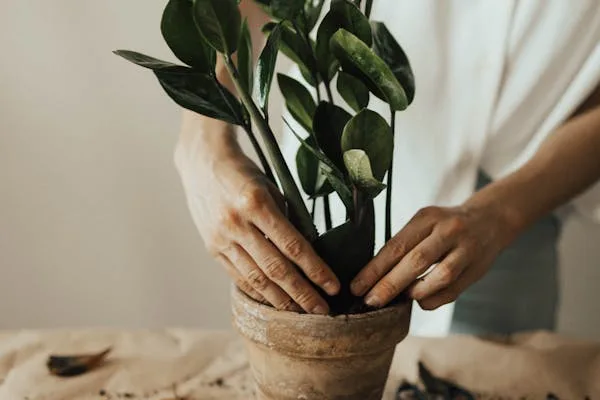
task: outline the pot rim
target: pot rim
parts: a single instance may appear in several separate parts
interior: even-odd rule
[[[284,310],[279,310],[271,306],[266,305],[255,300],[242,291],[234,284],[232,286],[232,295],[244,302],[249,303],[260,311],[263,312],[296,318],[301,318],[305,320],[314,321],[361,321],[373,319],[380,317],[382,315],[390,313],[402,308],[410,307],[412,302],[411,300],[401,300],[395,303],[376,310],[357,314],[343,314],[334,316],[302,313]]]

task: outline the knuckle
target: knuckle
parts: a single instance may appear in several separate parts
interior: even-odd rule
[[[247,281],[253,288],[259,292],[265,291],[269,285],[270,281],[262,272],[256,269],[252,269],[247,275]]]
[[[382,293],[385,298],[389,298],[399,294],[400,289],[396,283],[390,280],[382,280],[378,285],[378,290]]]
[[[230,228],[234,227],[239,226],[241,222],[241,218],[239,214],[234,210],[230,208],[223,208],[218,214],[218,218],[217,218],[219,225],[224,228]]]
[[[411,266],[417,270],[420,270],[426,267],[429,262],[429,258],[428,256],[424,251],[420,250],[414,250],[410,255],[410,259],[409,259]]]
[[[295,303],[292,299],[288,299],[286,300],[281,300],[274,304],[274,307],[279,310],[289,310],[293,308]]]
[[[421,209],[417,212],[416,216],[422,218],[434,218],[440,215],[441,211],[440,207],[430,206]]]
[[[460,234],[464,232],[466,228],[466,223],[462,217],[457,216],[453,216],[446,221],[445,226],[446,224],[445,231],[448,236],[455,236]]]
[[[304,252],[304,246],[302,242],[299,238],[292,238],[287,241],[284,245],[284,250],[283,248],[284,253],[288,255],[292,259],[298,259]]]
[[[317,299],[313,293],[312,293],[308,290],[301,290],[293,296],[296,302],[297,303],[309,309],[310,309],[317,305],[318,304]]]
[[[454,271],[450,266],[446,265],[442,265],[437,267],[438,271],[437,272],[437,277],[440,284],[445,287],[449,286],[454,280],[456,275]]]
[[[274,258],[263,261],[263,269],[266,275],[274,281],[282,281],[286,279],[289,273],[287,266],[282,260],[275,258]]]
[[[267,202],[269,194],[267,190],[264,186],[257,184],[252,184],[241,194],[239,202],[239,207],[241,210],[253,212],[259,209]]]

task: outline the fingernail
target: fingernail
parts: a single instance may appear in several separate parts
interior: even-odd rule
[[[340,289],[339,285],[337,282],[333,281],[329,281],[324,284],[323,285],[323,289],[331,296],[337,295]]]
[[[354,295],[356,296],[360,296],[365,293],[364,292],[366,289],[363,281],[359,280],[357,280],[351,283],[351,290]]]
[[[380,307],[381,303],[381,301],[378,296],[373,294],[369,294],[365,299],[365,303],[370,306],[375,308]]]
[[[328,310],[325,306],[321,305],[317,305],[312,309],[312,313],[315,314],[324,315],[328,314]]]

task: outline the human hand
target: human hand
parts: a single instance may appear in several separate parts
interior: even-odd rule
[[[335,275],[315,252],[310,244],[293,226],[284,215],[284,199],[277,189],[263,174],[252,160],[245,156],[235,141],[202,144],[191,150],[194,140],[181,139],[175,157],[187,196],[189,209],[208,250],[225,268],[238,287],[256,300],[268,302],[278,309],[299,311],[299,307],[309,313],[328,314],[328,304],[310,283],[309,279],[332,296],[339,292],[339,283]],[[299,272],[298,268],[303,272],[306,278]]]
[[[501,207],[491,205],[479,206],[468,204],[461,207],[450,208],[430,207],[420,210],[398,234],[390,240],[380,252],[359,274],[353,282],[351,288],[353,293],[358,296],[366,295],[365,302],[374,307],[383,307],[405,290],[411,298],[416,299],[424,310],[432,310],[455,300],[464,290],[483,276],[502,249],[509,244],[514,234]],[[430,272],[421,277],[431,266],[435,266]]]

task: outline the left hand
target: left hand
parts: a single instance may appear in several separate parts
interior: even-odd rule
[[[483,277],[496,257],[511,241],[514,233],[499,207],[489,206],[470,206],[466,204],[461,207],[450,208],[430,207],[420,210],[402,230],[392,238],[373,260],[360,272],[353,282],[351,288],[353,293],[358,296],[366,295],[365,302],[372,307],[383,307],[407,289],[410,297],[418,301],[423,309],[432,310],[453,301],[469,286]],[[433,269],[423,277],[418,278],[435,265]]]

